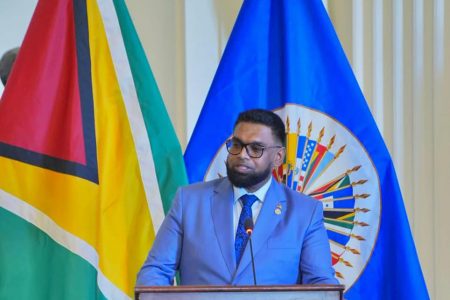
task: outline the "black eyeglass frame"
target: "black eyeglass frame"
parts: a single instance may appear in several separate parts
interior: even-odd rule
[[[258,143],[254,142],[248,143],[244,143],[238,139],[236,138],[232,138],[227,140],[225,144],[226,146],[227,152],[232,155],[239,155],[242,151],[244,147],[249,157],[254,158],[259,158],[263,156],[264,152],[264,150],[269,149],[277,148],[281,149],[285,147],[277,145],[273,146],[264,146]],[[252,150],[249,150],[248,146],[256,146],[260,149],[261,153],[258,157],[258,155],[253,155],[249,152]],[[230,149],[232,145],[232,143],[237,143],[241,146],[239,152],[233,153],[235,152],[230,152]]]

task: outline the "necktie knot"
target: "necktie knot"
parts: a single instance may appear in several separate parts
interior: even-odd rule
[[[242,196],[241,199],[244,208],[250,208],[254,203],[254,202],[258,200],[258,198],[254,195],[250,194],[246,194]]]

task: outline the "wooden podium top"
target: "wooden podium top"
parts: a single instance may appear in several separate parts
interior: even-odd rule
[[[213,298],[217,300],[221,298],[220,295],[226,293],[226,298],[231,298],[232,294],[234,299],[247,299],[250,294],[256,299],[273,299],[274,295],[279,299],[284,299],[282,295],[292,297],[292,295],[301,295],[303,299],[308,299],[308,295],[314,295],[314,299],[343,299],[344,285],[261,285],[255,286],[250,286],[137,286],[135,289],[135,295],[136,299],[209,299]],[[257,297],[255,293],[266,296]],[[173,296],[171,298],[169,294]]]

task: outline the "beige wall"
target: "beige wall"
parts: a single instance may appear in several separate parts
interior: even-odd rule
[[[393,158],[402,190],[406,207],[431,299],[447,299],[450,294],[450,255],[450,218],[446,217],[450,209],[446,188],[450,183],[450,81],[450,2],[442,0],[326,0],[326,4],[334,25],[364,93]],[[183,147],[189,138],[242,1],[218,0],[127,0],[159,85]]]

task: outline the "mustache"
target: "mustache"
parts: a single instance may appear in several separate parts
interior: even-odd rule
[[[253,169],[253,166],[247,162],[247,160],[242,158],[238,158],[238,161],[233,162],[235,163],[230,163],[229,159],[225,160],[225,165],[230,168],[234,168],[240,166],[244,166],[250,169]]]

